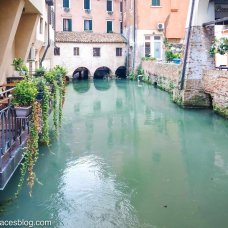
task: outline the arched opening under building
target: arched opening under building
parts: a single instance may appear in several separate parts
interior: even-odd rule
[[[104,66],[102,67],[97,68],[94,74],[94,79],[102,79],[109,78],[110,74],[111,74],[111,70],[107,67]]]
[[[80,80],[87,80],[89,77],[90,72],[89,71],[86,67],[80,67],[76,69],[73,74],[73,79]]]
[[[116,77],[122,79],[126,79],[126,67],[125,66],[122,66],[118,67],[115,73]]]

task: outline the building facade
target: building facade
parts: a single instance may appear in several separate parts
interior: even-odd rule
[[[185,34],[185,28],[189,5],[189,0],[182,1],[176,0],[146,0],[142,1],[138,0],[126,0],[123,4],[123,9],[124,36],[129,40],[128,53],[128,60],[129,70],[135,70],[139,65],[141,61],[142,57],[148,56],[156,58],[158,60],[162,60],[165,58],[164,51],[164,47],[163,43],[165,38],[172,43],[178,43],[182,44],[184,40]]]
[[[7,77],[12,77],[14,73],[14,68],[13,70],[12,63],[14,58],[22,58],[26,64],[29,58],[30,64],[30,70],[33,71],[35,70],[35,66],[39,65],[41,59],[45,60],[47,55],[40,49],[47,47],[43,41],[47,39],[48,35],[47,30],[44,28],[49,26],[50,20],[48,23],[48,12],[53,11],[53,1],[49,0],[44,1],[38,0],[9,0],[5,1],[1,0],[0,4],[0,70],[1,74],[0,83],[5,83]],[[42,27],[43,28],[42,35],[38,35],[37,30]],[[31,47],[35,46],[34,47],[33,51],[34,55],[31,57]],[[39,41],[41,41],[41,45],[37,45]],[[43,27],[39,24],[42,22]]]
[[[123,9],[122,0],[56,0],[56,43],[54,63],[67,67],[69,76],[72,77],[80,75],[81,78],[85,75],[91,78],[101,76],[105,74],[114,75],[121,69],[125,69],[125,57],[126,55],[125,46],[126,41],[121,34],[123,29],[122,12]],[[100,73],[97,74],[98,70]]]

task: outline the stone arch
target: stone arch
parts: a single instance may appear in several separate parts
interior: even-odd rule
[[[88,68],[84,67],[79,67],[73,72],[72,77],[74,79],[82,80],[86,80],[88,79],[90,75],[90,70],[89,72]]]
[[[125,79],[127,75],[126,71],[126,67],[125,66],[121,66],[117,68],[115,72],[116,77],[118,78]]]
[[[108,78],[110,77],[112,72],[111,72],[110,68],[106,67],[107,66],[103,66],[98,68],[97,68],[95,72],[94,73],[94,79],[103,79]]]

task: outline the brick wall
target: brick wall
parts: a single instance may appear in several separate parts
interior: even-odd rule
[[[155,84],[162,89],[171,93],[172,93],[174,88],[177,87],[180,73],[180,65],[173,64],[169,63],[160,63],[153,61],[143,61],[142,63],[142,67],[144,70],[145,75],[149,76],[149,79],[152,84]]]
[[[228,71],[214,70],[205,70],[203,73],[203,78],[202,82],[203,88],[205,93],[210,94],[212,98],[212,101],[213,109],[220,114],[226,117],[228,117]]]

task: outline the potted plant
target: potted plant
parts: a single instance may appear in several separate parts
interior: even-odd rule
[[[44,90],[46,86],[46,80],[42,77],[41,77],[34,79],[34,80],[36,84],[36,87],[38,92],[36,98],[38,100],[42,100],[43,98]]]
[[[23,64],[23,59],[19,58],[14,58],[13,61],[12,66],[13,66],[15,71],[14,72],[14,76],[20,76],[21,69]]]
[[[35,77],[39,77],[44,76],[46,71],[44,67],[39,67],[41,68],[37,68],[35,71],[34,77],[35,75]]]
[[[30,114],[31,114],[32,109],[32,105],[36,98],[37,94],[38,90],[37,92],[36,84],[31,80],[23,80],[18,83],[17,84],[13,92],[13,96],[12,103],[14,105],[16,112],[17,117],[22,117],[20,118],[26,117]]]

